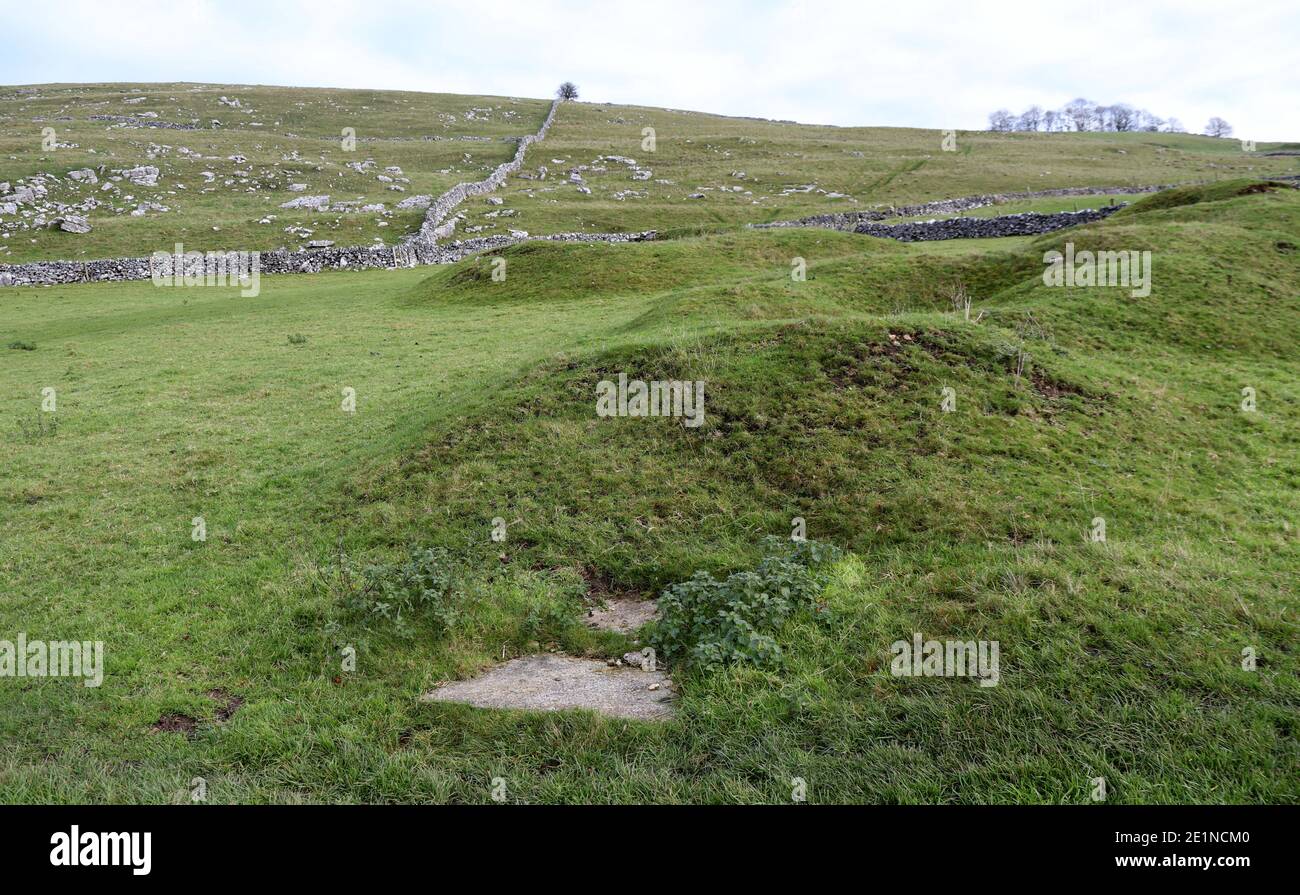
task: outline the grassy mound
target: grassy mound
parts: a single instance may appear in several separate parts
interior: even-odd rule
[[[0,793],[7,799],[183,801],[190,777],[205,776],[211,800],[488,800],[495,775],[518,801],[788,801],[792,777],[808,781],[810,801],[1085,802],[1098,775],[1115,801],[1298,801],[1296,732],[1297,382],[1300,269],[1279,243],[1295,233],[1300,193],[1280,189],[1128,214],[1043,238],[910,246],[825,231],[739,232],[628,246],[522,245],[506,250],[507,280],[495,283],[483,257],[438,270],[269,279],[256,305],[207,292],[179,301],[139,285],[17,291],[0,340],[24,339],[40,350],[8,352],[0,376],[14,439],[0,518],[5,571],[21,598],[0,608],[5,628],[55,636],[105,630],[111,670],[98,690],[48,680],[2,691]],[[508,715],[416,701],[432,685],[529,651],[617,657],[630,642],[580,625],[584,592],[667,593],[672,626],[655,633],[683,693],[676,721],[650,726],[584,715]],[[1042,254],[1065,246],[1152,251],[1152,293],[1045,286]],[[704,382],[704,421],[597,416],[597,383],[620,376]],[[915,636],[1000,644],[1000,682],[891,674],[892,645]],[[810,539],[842,549],[813,576],[766,561],[765,538],[787,542],[800,518]],[[59,387],[58,430],[21,428],[44,384]],[[180,715],[196,722],[186,737],[152,725]],[[208,694],[220,690],[245,700],[230,718]],[[357,414],[339,412],[340,386],[356,387]],[[970,320],[951,303],[956,285],[973,297]],[[207,516],[208,541],[190,540],[192,516]],[[793,258],[806,259],[807,279],[791,279]]]
[[[1290,188],[1287,184],[1276,181],[1266,181],[1234,179],[1211,184],[1193,185],[1166,190],[1146,196],[1117,214],[1130,215],[1203,203],[1225,201],[1236,197],[1268,193]]]
[[[1131,800],[1294,800],[1294,636],[1294,472],[1297,397],[1281,345],[1295,334],[1297,269],[1279,264],[1268,230],[1294,219],[1295,197],[1230,193],[1243,207],[1205,207],[1195,228],[1167,228],[1142,218],[1108,222],[1036,241],[1018,252],[967,256],[959,267],[992,283],[1028,276],[985,298],[990,314],[978,326],[954,321],[917,285],[912,306],[893,319],[843,313],[856,266],[908,261],[910,250],[831,258],[797,288],[830,315],[711,336],[612,348],[535,367],[474,425],[436,431],[425,448],[367,479],[355,495],[362,506],[382,507],[391,534],[396,506],[418,507],[407,531],[432,514],[441,520],[433,542],[463,543],[489,514],[513,519],[508,561],[542,569],[588,563],[613,580],[708,606],[723,605],[677,584],[704,570],[704,595],[761,562],[760,542],[804,518],[809,535],[850,549],[810,612],[795,613],[771,640],[752,640],[758,655],[780,651],[777,667],[719,666],[706,650],[677,670],[687,685],[680,760],[709,768],[696,783],[734,793],[736,764],[752,766],[753,796],[806,768],[836,783],[831,799],[1082,801],[1094,775]],[[1160,260],[1151,297],[1136,301],[1117,289],[1052,289],[1037,279],[1038,251],[1068,238],[1081,246],[1150,248]],[[889,675],[890,644],[918,632],[939,639],[999,641],[1006,670],[997,689],[966,681],[897,678]],[[705,380],[706,420],[695,430],[670,419],[601,419],[594,414],[595,384],[623,372],[632,378]],[[1269,396],[1268,414],[1241,413],[1239,389],[1248,383]],[[1232,271],[1238,285],[1203,280],[1216,265]],[[1270,295],[1254,296],[1255,271],[1273,278]],[[1269,660],[1258,671],[1242,668],[1243,649]],[[932,290],[954,274],[930,264]],[[956,410],[941,410],[943,388],[955,389]],[[563,296],[563,263],[546,288]],[[1099,518],[1110,533],[1103,543],[1090,539]],[[659,251],[707,251],[707,241]],[[608,252],[624,261],[643,246]],[[735,638],[721,619],[714,638]],[[1271,302],[1269,326],[1254,316]]]

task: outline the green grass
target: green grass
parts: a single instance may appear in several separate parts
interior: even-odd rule
[[[0,342],[35,346],[0,353],[0,581],[0,635],[105,640],[106,681],[96,690],[67,679],[0,679],[0,801],[188,801],[191,778],[205,777],[210,801],[490,801],[490,779],[506,777],[512,800],[531,802],[789,802],[792,776],[808,780],[810,802],[1087,802],[1096,775],[1117,802],[1298,802],[1297,707],[1297,371],[1300,197],[1294,190],[1242,194],[1242,182],[1173,203],[1154,197],[1102,223],[1033,239],[906,245],[824,230],[745,231],[626,246],[525,244],[505,250],[508,278],[494,283],[488,256],[442,268],[263,279],[262,295],[124,284],[5,290]],[[564,714],[499,713],[417,700],[433,684],[535,649],[618,656],[629,642],[576,625],[582,572],[649,593],[704,569],[721,575],[755,565],[764,535],[787,536],[793,516],[806,518],[809,536],[849,550],[820,595],[830,621],[800,612],[777,634],[785,660],[775,667],[673,668],[682,690],[679,719],[662,726]],[[399,561],[418,546],[442,549],[453,563],[455,619],[448,630],[415,612],[402,628],[348,610],[362,566]],[[706,380],[706,424],[693,431],[668,420],[597,419],[594,383],[618,375]],[[1002,684],[891,677],[889,644],[913,634],[1001,642]],[[1041,254],[1070,240],[1078,247],[1152,250],[1153,294],[1044,287]],[[975,324],[953,314],[949,290],[960,281],[974,295]],[[194,736],[150,730],[166,712],[197,718]],[[217,687],[247,700],[231,719],[218,721]],[[512,523],[504,545],[488,539],[495,516]],[[1107,519],[1107,543],[1086,540],[1094,516]],[[57,413],[38,411],[43,387],[57,389]],[[1244,386],[1258,390],[1257,413],[1238,409]],[[956,389],[957,412],[939,412],[942,387]],[[808,259],[807,282],[789,278],[794,256]],[[192,517],[205,517],[207,542],[190,540]],[[341,411],[342,388],[356,389],[357,413]],[[341,670],[343,647],[357,648],[356,671]],[[1258,670],[1241,669],[1242,648],[1258,651]]]

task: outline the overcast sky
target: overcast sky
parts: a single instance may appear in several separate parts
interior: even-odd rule
[[[1295,0],[1097,0],[1068,4],[1014,0],[836,0],[797,2],[778,0],[663,0],[550,3],[543,0],[477,0],[470,2],[383,0],[0,0],[0,32],[7,36],[0,60],[0,81],[7,85],[51,82],[170,81],[380,88],[535,97],[549,96],[563,78],[577,82],[585,99],[832,124],[972,129],[986,127],[987,113],[998,107],[1059,106],[1080,95],[1105,103],[1128,102],[1200,131],[1212,114],[1233,123],[1239,138],[1300,141],[1300,3]]]

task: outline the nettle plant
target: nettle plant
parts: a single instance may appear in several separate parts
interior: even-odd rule
[[[827,610],[816,602],[822,590],[820,569],[843,555],[834,545],[810,541],[793,542],[771,537],[764,542],[767,555],[755,569],[733,573],[724,579],[717,579],[707,572],[697,572],[691,579],[668,587],[659,598],[660,619],[653,624],[648,638],[661,656],[670,661],[687,661],[711,669],[742,661],[762,666],[779,663],[783,655],[775,636],[783,624],[798,611],[811,611],[827,619]]]
[[[353,586],[347,589],[343,600],[345,608],[367,619],[381,619],[391,622],[400,633],[410,633],[409,618],[415,618],[432,625],[438,634],[445,633],[456,622],[457,614],[453,604],[454,576],[449,555],[445,550],[430,548],[410,550],[406,560],[398,563],[369,565],[364,568]]]

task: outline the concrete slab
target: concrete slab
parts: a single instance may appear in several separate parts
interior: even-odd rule
[[[634,668],[608,666],[605,661],[548,654],[540,654],[518,658],[498,665],[476,678],[446,684],[424,695],[425,701],[462,703],[484,708],[554,711],[569,709],[588,709],[612,717],[646,720],[666,720],[674,715],[672,680],[661,671],[649,672]]]

